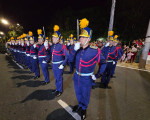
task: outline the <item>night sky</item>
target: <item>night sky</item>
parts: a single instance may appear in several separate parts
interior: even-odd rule
[[[46,30],[46,32],[52,32],[53,30],[53,26],[57,23],[60,27],[60,31],[75,30],[76,30],[76,19],[78,18],[80,19],[86,17],[90,22],[89,28],[90,26],[93,30],[93,32],[94,38],[98,38],[98,37],[106,35],[108,29],[109,21],[111,6],[112,1],[110,0],[44,0],[40,1],[30,0],[1,0],[0,5],[0,17],[4,17],[10,21],[10,23],[18,23],[24,27],[25,32],[28,32],[30,30],[34,32],[35,33],[38,28],[42,28],[42,26],[45,26]],[[125,36],[134,39],[134,37],[141,37],[145,36],[150,16],[150,0],[116,0],[116,6],[114,26],[114,31],[118,33],[123,39],[123,36]],[[1,31],[7,31],[8,27],[1,25],[0,24]]]

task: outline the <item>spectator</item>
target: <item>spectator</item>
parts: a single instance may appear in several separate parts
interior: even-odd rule
[[[132,46],[136,44],[136,40],[133,40],[132,45]]]
[[[131,49],[130,48],[127,54],[126,62],[130,62],[131,64],[131,57],[135,54],[133,54]]]
[[[122,54],[121,61],[119,62],[124,62],[126,58],[126,51],[124,51],[123,56]]]
[[[136,57],[135,62],[138,63],[139,63],[140,57],[142,53],[143,49],[144,48],[140,45],[139,45]]]
[[[136,49],[137,45],[133,45],[132,47],[132,51],[133,55],[131,58],[131,63],[134,62],[135,58],[136,58],[137,48]]]

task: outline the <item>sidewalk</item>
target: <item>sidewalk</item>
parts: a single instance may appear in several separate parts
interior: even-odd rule
[[[139,65],[139,63],[128,63],[122,62],[118,62],[117,65],[122,66],[129,67],[139,69],[138,67]],[[146,70],[150,71],[150,64],[146,64]]]

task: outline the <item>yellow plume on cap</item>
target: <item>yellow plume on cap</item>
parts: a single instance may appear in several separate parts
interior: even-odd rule
[[[21,35],[21,40],[23,37],[23,35]]]
[[[75,40],[77,39],[75,38],[74,38]]]
[[[15,38],[13,37],[11,37],[11,40]]]
[[[29,32],[29,36],[32,36],[33,34],[30,30]]]
[[[88,26],[89,25],[89,21],[85,18],[84,17],[81,21],[80,19],[80,28],[82,29]]]
[[[118,35],[115,35],[114,38],[117,39],[118,37]]]
[[[41,34],[42,34],[42,30],[40,29],[37,30],[38,35]]]
[[[66,39],[69,40],[69,38]]]
[[[63,37],[64,36],[61,36],[61,40]]]
[[[53,27],[54,31],[58,31],[59,30],[59,26],[58,25],[54,25],[54,29]]]
[[[24,32],[23,37],[26,37],[26,34]]]
[[[70,37],[73,37],[73,34],[71,34]]]
[[[45,38],[48,39],[48,37]]]
[[[115,33],[113,31],[109,31],[109,36],[111,36]]]

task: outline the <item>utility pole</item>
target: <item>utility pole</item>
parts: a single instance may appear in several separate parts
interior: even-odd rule
[[[139,68],[141,69],[145,69],[147,59],[150,48],[150,21],[149,19],[149,23],[146,36],[145,43],[143,50],[142,55],[140,59]]]
[[[114,18],[115,8],[116,0],[112,0],[112,4],[110,16],[109,28],[108,31],[112,31],[113,30]]]
[[[79,39],[79,20],[77,18],[77,42]]]

